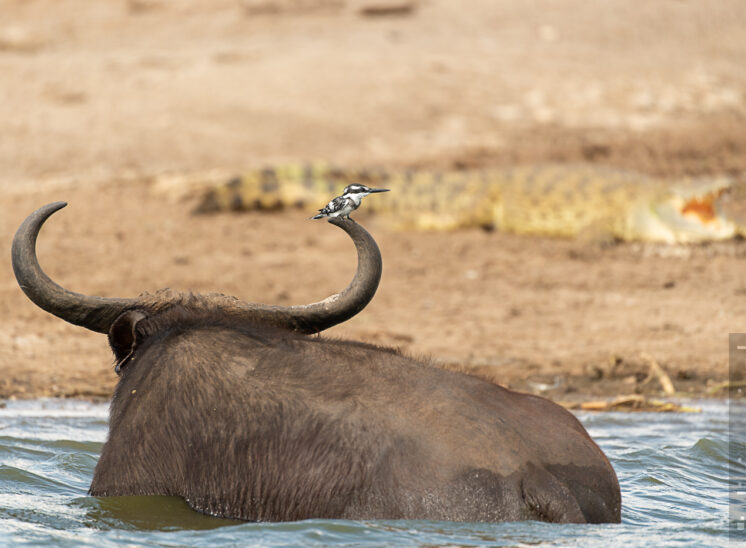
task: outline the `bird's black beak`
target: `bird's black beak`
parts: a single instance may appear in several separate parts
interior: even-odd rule
[[[391,189],[379,189],[371,188],[370,191],[370,193],[376,193],[387,192]]]

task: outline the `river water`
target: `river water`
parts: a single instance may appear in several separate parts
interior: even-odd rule
[[[702,414],[614,413],[579,413],[580,419],[611,460],[619,476],[623,498],[623,523],[611,525],[557,525],[534,522],[492,524],[415,521],[365,521],[319,520],[273,524],[242,523],[203,516],[188,509],[180,499],[164,497],[129,497],[97,499],[86,494],[107,430],[107,405],[74,401],[39,400],[7,403],[0,411],[0,545],[61,546],[511,546],[541,545],[558,546],[720,546],[746,541],[732,519],[736,511],[746,511],[746,502],[735,492],[729,497],[730,478],[746,475],[744,440],[729,435],[729,408],[726,402],[701,402]],[[746,407],[731,403],[730,417],[746,417]]]

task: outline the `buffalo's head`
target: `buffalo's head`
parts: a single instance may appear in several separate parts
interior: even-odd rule
[[[225,321],[277,328],[303,333],[316,333],[349,319],[362,310],[371,300],[378,286],[382,269],[382,262],[378,246],[368,232],[352,220],[333,218],[328,221],[341,228],[350,235],[358,251],[358,266],[353,280],[344,291],[312,304],[293,306],[275,306],[243,302],[238,299],[219,294],[197,295],[166,290],[133,298],[108,298],[84,295],[64,289],[45,274],[38,263],[35,247],[38,234],[44,222],[55,212],[66,206],[66,202],[55,202],[42,207],[30,215],[21,225],[14,238],[12,248],[12,265],[20,287],[33,302],[43,309],[66,321],[100,333],[107,333],[119,368],[139,343],[158,328],[157,318],[167,311],[185,311],[190,318],[201,313],[220,314]]]

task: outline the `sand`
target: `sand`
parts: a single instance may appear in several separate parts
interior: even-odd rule
[[[64,0],[2,1],[0,32],[0,242],[0,344],[0,397],[108,397],[117,379],[105,337],[64,323],[37,308],[19,291],[9,262],[10,241],[25,216],[44,203],[63,199],[71,204],[48,222],[39,239],[39,259],[52,278],[71,290],[89,294],[128,297],[163,287],[228,293],[253,302],[297,304],[318,300],[345,287],[355,269],[354,249],[342,232],[297,210],[195,217],[189,213],[199,195],[163,186],[164,177],[214,172],[231,173],[267,164],[320,158],[351,166],[462,168],[555,162],[609,165],[666,177],[685,175],[742,175],[746,168],[746,6],[740,1],[657,1],[644,5],[614,0],[602,4],[568,0],[530,2],[486,1],[284,0],[167,3],[156,0],[86,3]],[[728,378],[728,334],[746,326],[746,243],[737,241],[687,247],[632,243],[611,245],[468,230],[448,233],[394,232],[363,210],[356,216],[378,240],[384,257],[384,276],[374,301],[357,317],[328,331],[328,335],[399,347],[408,354],[429,356],[448,367],[475,371],[510,386],[562,399],[626,393],[659,393],[661,384],[648,378],[650,357],[660,364],[680,392],[701,395]]]

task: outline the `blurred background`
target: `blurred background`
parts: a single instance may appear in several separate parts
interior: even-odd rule
[[[656,0],[651,2],[558,0],[237,0],[168,2],[164,0],[0,0],[0,244],[0,396],[107,396],[116,380],[105,338],[62,323],[33,306],[18,289],[8,260],[11,236],[27,214],[49,201],[64,200],[71,204],[51,219],[40,236],[39,257],[50,276],[69,289],[90,294],[126,297],[163,287],[223,292],[257,302],[292,304],[315,301],[343,288],[354,272],[354,251],[343,235],[325,223],[310,223],[301,210],[194,217],[190,212],[197,200],[179,181],[304,160],[326,160],[343,166],[433,169],[489,168],[550,163],[612,166],[658,177],[742,176],[746,169],[746,4],[740,0]],[[741,240],[692,246],[635,243],[601,246],[577,241],[465,230],[438,233],[396,232],[361,210],[361,218],[380,242],[386,268],[379,293],[364,313],[329,333],[398,347],[454,367],[474,370],[512,386],[566,399],[572,395],[647,392],[661,389],[649,379],[650,356],[661,365],[681,391],[706,392],[727,378],[727,336],[746,324],[745,247]]]
[[[706,5],[692,0],[659,0],[642,5],[616,0],[592,3],[569,0],[512,1],[508,0],[224,0],[210,1],[116,0],[92,3],[79,0],[1,1],[0,44],[3,91],[0,154],[3,184],[65,175],[86,180],[165,170],[204,170],[211,167],[236,168],[276,161],[321,158],[342,163],[459,164],[554,160],[604,160],[657,170],[744,169],[744,69],[746,9],[739,0],[719,0]]]

